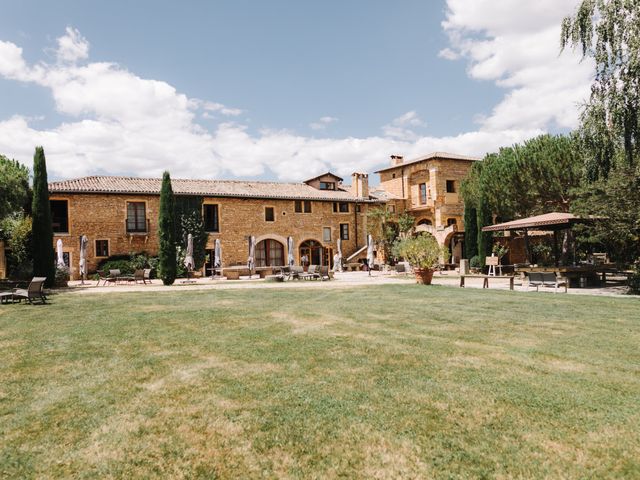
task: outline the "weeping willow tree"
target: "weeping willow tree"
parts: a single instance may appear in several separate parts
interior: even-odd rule
[[[582,113],[580,132],[583,142],[589,153],[585,164],[588,180],[607,177],[611,169],[621,160],[629,167],[635,165],[640,145],[640,119],[638,113],[640,106],[640,13],[640,0],[582,0],[573,16],[565,17],[562,23],[561,44],[563,50],[569,46],[581,48],[583,57],[592,58],[595,63],[595,76],[591,89],[591,96]]]

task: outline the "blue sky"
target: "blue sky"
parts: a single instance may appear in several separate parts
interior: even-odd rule
[[[557,29],[561,17],[573,11],[576,0],[541,0],[537,5],[524,7],[515,0],[383,1],[238,1],[34,2],[3,2],[0,26],[0,152],[29,164],[34,145],[43,143],[53,178],[92,174],[158,175],[164,168],[181,177],[246,178],[300,180],[329,169],[345,176],[355,170],[371,171],[386,165],[389,154],[398,153],[410,157],[439,150],[478,155],[543,132],[565,132],[576,124],[579,101],[587,96],[591,67],[570,52],[559,57]]]

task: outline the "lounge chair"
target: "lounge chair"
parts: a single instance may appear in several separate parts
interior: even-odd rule
[[[112,283],[116,285],[121,276],[121,271],[118,269],[110,269],[108,277],[104,277],[104,286],[108,283]]]
[[[310,265],[308,268],[307,272],[300,274],[299,273],[299,277],[304,279],[307,280],[317,279],[319,278],[318,267],[317,265]]]
[[[14,300],[16,299],[20,300],[24,298],[32,305],[34,299],[39,299],[43,305],[46,303],[46,296],[43,290],[46,277],[34,277],[26,289],[13,289],[12,294]]]
[[[143,276],[143,283],[146,284],[147,282],[151,283],[151,277],[150,279],[152,269],[148,268],[150,269],[144,269]]]
[[[318,278],[322,281],[327,280],[331,280],[331,274],[330,270],[328,266],[320,266],[317,273],[318,273]]]

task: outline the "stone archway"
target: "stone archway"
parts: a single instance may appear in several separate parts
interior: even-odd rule
[[[277,240],[269,238],[266,238],[256,243],[255,258],[255,263],[257,267],[276,266],[283,266],[286,264],[285,245]]]
[[[302,264],[302,259],[305,255],[307,257],[309,265],[323,265],[323,247],[322,243],[316,240],[312,239],[308,239],[303,241],[299,244],[299,253]]]

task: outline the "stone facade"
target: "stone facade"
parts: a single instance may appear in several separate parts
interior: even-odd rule
[[[331,262],[341,230],[341,225],[348,225],[348,239],[342,239],[342,249],[344,258],[354,252],[366,242],[366,213],[369,203],[352,201],[348,203],[348,212],[334,212],[334,201],[311,201],[311,213],[295,213],[295,200],[209,197],[203,197],[203,204],[214,204],[218,206],[219,218],[219,232],[209,234],[207,249],[213,249],[215,240],[220,239],[222,248],[223,266],[246,264],[248,253],[248,236],[253,235],[258,243],[266,239],[275,240],[282,245],[285,262],[287,257],[287,236],[294,238],[296,263],[300,263],[300,248],[304,241],[313,240],[322,246],[321,262],[327,265]],[[137,195],[93,193],[52,193],[50,200],[66,200],[68,204],[68,232],[54,234],[54,243],[62,239],[63,249],[69,261],[72,278],[79,279],[79,237],[85,234],[89,240],[87,259],[88,272],[94,272],[99,262],[105,258],[98,255],[96,240],[108,241],[108,255],[128,254],[134,252],[146,252],[151,255],[157,255],[159,243],[158,230],[159,195]],[[138,233],[126,233],[127,206],[128,202],[144,202],[149,231]],[[274,208],[274,221],[265,221],[265,210],[268,206]],[[330,236],[326,236],[326,228],[330,229]]]
[[[460,186],[462,181],[469,173],[472,163],[480,159],[437,152],[418,159],[405,162],[403,157],[395,155],[391,156],[391,166],[376,172],[380,174],[380,189],[389,196],[388,205],[392,205],[396,213],[407,212],[416,218],[417,231],[423,231],[432,234],[440,244],[449,246],[452,261],[456,263],[463,256],[462,240],[464,229],[464,204],[460,195]]]
[[[432,233],[442,245],[449,245],[455,262],[461,255],[460,233],[463,229],[463,204],[459,194],[460,183],[467,174],[474,158],[438,153],[407,162],[400,156],[392,156],[392,166],[379,171],[381,182],[378,191],[370,192],[368,174],[353,173],[350,187],[342,186],[342,179],[329,172],[300,183],[253,182],[214,180],[172,180],[174,194],[201,198],[204,218],[206,205],[217,205],[218,230],[209,233],[206,249],[213,249],[215,240],[221,239],[223,266],[246,264],[248,255],[248,237],[254,235],[259,246],[273,254],[268,262],[276,258],[284,264],[287,257],[287,236],[294,237],[294,260],[299,264],[303,254],[311,254],[310,262],[331,265],[338,237],[342,237],[342,258],[346,258],[366,245],[368,208],[384,205],[396,215],[406,211],[416,218],[417,230]],[[87,267],[90,274],[106,256],[143,252],[153,256],[158,255],[158,224],[160,180],[125,177],[85,177],[76,179],[50,183],[50,200],[66,206],[68,218],[57,218],[54,244],[62,238],[64,253],[74,279],[79,277],[79,239],[82,234],[88,237]],[[133,202],[144,214],[144,221],[132,228],[126,224]]]

